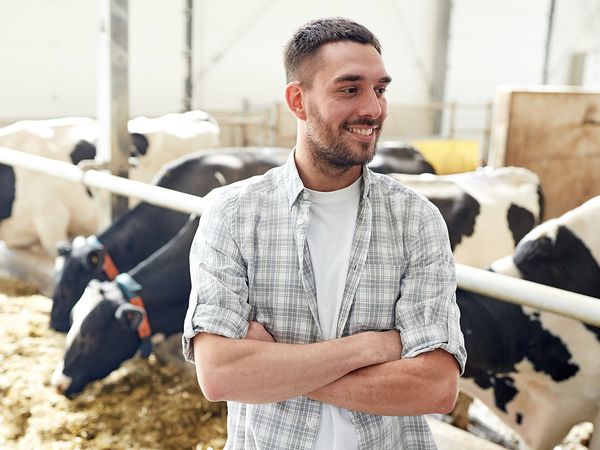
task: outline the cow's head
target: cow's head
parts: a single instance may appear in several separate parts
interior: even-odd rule
[[[549,220],[530,231],[519,243],[512,258],[505,258],[492,264],[492,269],[497,272],[520,277],[527,280],[595,297],[600,297],[600,233],[596,230],[600,219],[600,195],[558,218]]]
[[[119,367],[121,363],[134,355],[140,344],[137,329],[144,316],[144,310],[128,303],[121,290],[115,282],[91,280],[84,293],[73,309],[73,323],[67,335],[64,359],[53,372],[51,383],[64,395],[71,397],[82,391],[88,383],[103,378]]]
[[[93,279],[107,280],[103,268],[105,249],[94,235],[87,239],[78,235],[72,243],[66,242],[60,243],[58,247],[58,254],[55,265],[53,301],[50,326],[55,330],[65,332],[69,330],[71,310],[83,293],[88,282]]]

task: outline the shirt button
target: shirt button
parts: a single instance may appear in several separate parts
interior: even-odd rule
[[[310,197],[308,195],[307,193],[303,193],[302,196],[303,199],[306,200]]]
[[[300,218],[300,220],[299,218],[297,222],[298,224],[299,225],[303,225],[304,223],[304,219]]]

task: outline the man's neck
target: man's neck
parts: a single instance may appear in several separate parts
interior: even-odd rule
[[[334,191],[348,187],[358,179],[362,173],[362,165],[357,165],[346,168],[325,167],[321,164],[317,164],[307,151],[297,147],[295,153],[295,163],[300,177],[305,187],[312,190],[326,192]]]

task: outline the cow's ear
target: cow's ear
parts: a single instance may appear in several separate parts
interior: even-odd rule
[[[129,303],[124,303],[119,306],[115,312],[115,317],[121,324],[125,329],[137,330],[142,321],[144,317],[145,313],[143,309]]]
[[[148,139],[142,134],[138,133],[131,133],[132,144],[130,148],[130,156],[134,157],[138,157],[146,154],[148,149],[149,145]]]
[[[60,256],[65,257],[70,255],[72,251],[72,245],[70,241],[63,240],[65,241],[60,241],[56,244],[57,254]]]

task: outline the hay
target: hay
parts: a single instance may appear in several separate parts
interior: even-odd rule
[[[225,443],[226,429],[226,409],[223,403],[210,403],[202,397],[192,371],[180,365],[165,365],[156,358],[130,360],[104,380],[93,383],[78,397],[71,401],[55,392],[49,383],[51,373],[62,357],[64,349],[64,335],[49,330],[48,325],[51,301],[43,296],[11,297],[0,294],[0,448],[5,449],[198,449],[222,449]]]

